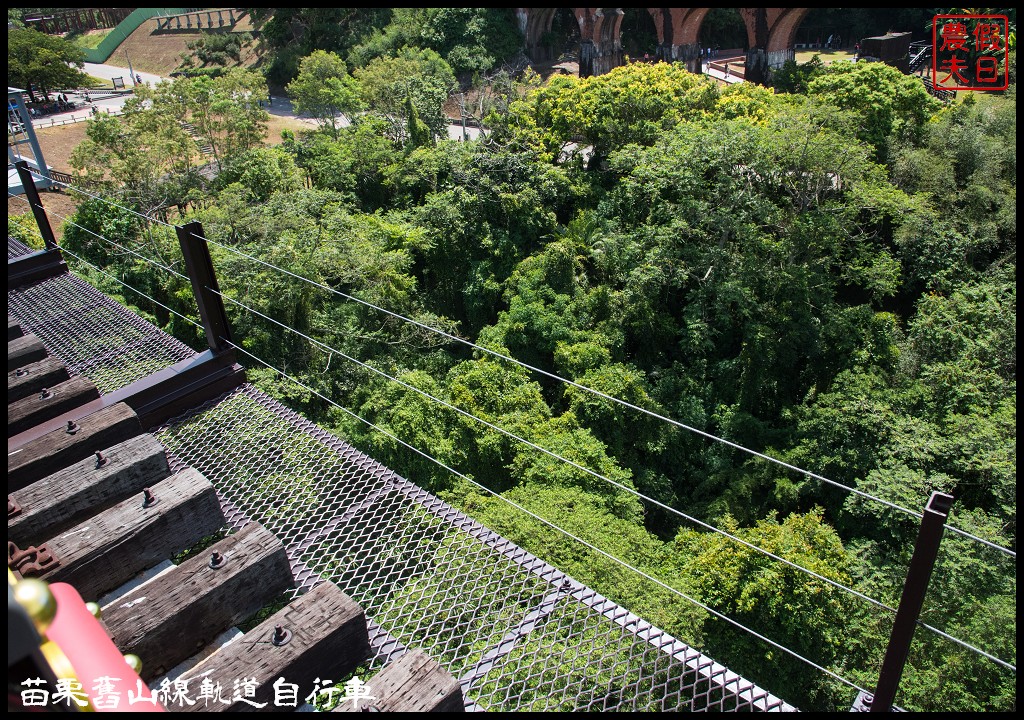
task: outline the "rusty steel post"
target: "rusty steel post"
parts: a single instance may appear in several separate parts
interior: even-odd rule
[[[893,704],[925,597],[947,518],[954,499],[951,495],[934,491],[924,510],[921,525],[885,656],[883,661],[874,695],[863,698],[871,712],[888,712],[892,710]]]
[[[176,226],[176,231],[192,285],[198,308],[209,346],[214,353],[221,353],[231,349],[230,342],[232,338],[226,313],[213,268],[208,246],[201,223],[196,220],[183,226]]]
[[[58,248],[48,217],[44,209],[32,175],[25,160],[19,160],[15,164],[22,186],[27,197],[32,211],[47,250],[57,250]]]

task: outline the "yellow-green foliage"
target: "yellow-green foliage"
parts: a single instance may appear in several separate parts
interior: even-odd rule
[[[34,249],[43,249],[44,244],[33,216],[29,213],[25,213],[18,215],[8,215],[8,235]]]
[[[596,155],[603,158],[609,152],[632,143],[651,145],[661,132],[686,119],[697,119],[714,108],[718,90],[714,83],[705,76],[691,73],[679,64],[650,64],[637,63],[617,68],[606,74],[582,79],[563,76],[554,77],[547,85],[528,94],[524,101],[514,104],[512,123],[533,147],[544,150],[548,156],[556,156],[565,143],[572,142],[593,146]]]
[[[774,89],[751,83],[736,83],[722,90],[717,99],[715,107],[715,114],[719,117],[726,119],[745,117],[757,122],[765,122],[771,114],[776,98]]]

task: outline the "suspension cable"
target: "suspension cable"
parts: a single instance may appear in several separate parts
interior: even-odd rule
[[[227,251],[344,298],[383,313],[504,361],[509,362],[601,398],[762,459],[811,478],[912,516],[919,520],[923,518],[923,514],[850,486],[841,483],[696,428],[674,419],[524,362],[411,318],[402,315],[269,263],[232,247],[208,238],[200,238]],[[1015,558],[1016,552],[947,523],[945,529]],[[58,182],[68,188],[107,203],[147,220],[159,223],[170,228],[175,227],[156,218],[152,218],[102,197],[86,192],[67,183]]]
[[[47,211],[51,214],[61,219],[70,225],[75,227],[123,251],[131,254],[151,265],[174,275],[186,281],[191,282],[188,276],[176,271],[172,268],[154,260],[120,244],[106,237],[80,225],[69,218],[63,216],[53,211]]]
[[[346,408],[277,368],[223,337],[222,340],[241,352],[273,370],[342,411],[426,459],[535,519],[636,574],[641,576],[735,627],[776,648],[860,692],[868,692],[830,670],[823,667],[715,610],[675,588],[601,549],[490,489],[441,461],[407,443],[394,435]]]
[[[318,346],[328,353],[336,354],[353,363],[417,393],[438,404],[471,419],[560,461],[593,476],[637,497],[720,535],[866,601],[895,615],[896,609],[843,584],[828,578],[805,567],[774,554],[727,532],[662,503],[634,489],[617,482],[597,472],[578,464],[501,427],[482,419],[431,394],[352,357],[231,298],[215,289],[206,288],[232,303],[289,331]],[[1004,661],[964,641],[918,619],[916,624],[954,643],[983,655],[997,663],[1011,669],[1016,669]]]
[[[89,192],[65,182],[57,180],[50,180],[55,184],[60,185],[68,189],[86,196],[100,201],[127,212],[147,221],[154,222],[165,226],[174,230],[174,226],[155,217],[148,216],[133,209],[117,203],[107,198]],[[30,169],[28,171],[40,178],[46,177]]]
[[[733,535],[701,521],[531,442],[494,424],[473,415],[403,381],[398,379],[279,322],[211,288],[207,288],[236,305],[304,338],[309,341],[362,367],[418,393],[453,411],[466,416],[492,429],[681,517],[847,592],[885,610],[895,613],[895,609],[881,602],[797,564],[775,555]],[[270,264],[215,241],[209,240],[213,244],[308,283],[493,355],[586,391],[705,436],[837,486],[920,518],[921,514],[827,479],[712,435],[566,379],[470,342],[412,319],[407,318]],[[156,305],[202,329],[195,321],[170,308],[67,249],[61,249],[102,274],[147,299]],[[917,624],[956,644],[981,655],[1006,668],[1015,671],[1015,666],[917,619]],[[109,243],[183,279],[190,279],[170,268],[137,253],[58,214],[52,214]],[[116,204],[104,198],[78,191],[143,218],[172,228],[169,224]],[[947,525],[948,529],[1014,556],[1015,552]],[[19,197],[9,192],[10,197]],[[22,199],[31,206],[30,201]]]
[[[227,251],[339,296],[469,347],[571,386],[593,395],[741,451],[817,480],[912,516],[920,520],[923,514],[858,489],[838,482],[701,430],[669,417],[607,394],[603,392],[524,362],[411,318],[399,314],[267,262],[235,248],[208,238],[203,238],[210,243]],[[1016,557],[1015,551],[947,524],[948,530],[988,546],[1005,554]]]
[[[156,305],[185,320],[201,330],[205,329],[201,324],[156,300],[113,275],[110,274],[87,260],[65,248],[61,247],[61,252],[70,254],[71,256],[84,263],[103,275],[119,283],[125,287],[140,295]]]

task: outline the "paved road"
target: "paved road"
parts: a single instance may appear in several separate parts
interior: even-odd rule
[[[128,68],[112,65],[105,64],[85,63],[83,70],[88,74],[101,79],[112,80],[119,77],[123,79],[127,88],[132,86]],[[165,79],[158,75],[150,73],[137,72],[135,73],[141,77],[143,83],[155,84]]]
[[[41,128],[81,121],[90,117],[93,107],[102,112],[118,113],[128,96],[104,97],[101,91],[89,92],[91,103],[84,103],[84,93],[68,93],[68,98],[80,106],[73,110],[62,113],[57,113],[33,120],[33,127]],[[106,64],[85,63],[83,70],[89,75],[111,81],[115,78],[122,78],[128,88],[132,86],[128,68]],[[270,105],[267,109],[272,115],[309,120],[308,116],[300,115],[295,112],[291,102],[285,97],[273,96]],[[169,79],[155,74],[138,72],[143,83],[154,85]],[[453,140],[463,139],[463,130],[460,124],[448,125],[448,137]],[[478,128],[468,127],[465,132],[470,139],[476,139],[480,133]],[[339,118],[341,126],[348,125],[347,119]]]

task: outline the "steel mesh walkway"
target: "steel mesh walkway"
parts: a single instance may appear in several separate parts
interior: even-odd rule
[[[301,593],[327,578],[360,603],[373,623],[378,666],[406,647],[421,647],[461,680],[469,709],[517,711],[626,710],[790,710],[794,709],[507,541],[274,401],[248,384],[216,401],[172,421],[155,431],[175,465],[196,467],[217,487],[229,521],[235,528],[256,520],[276,534],[288,549]]]
[[[8,237],[8,261],[34,252],[33,250],[18,240],[10,236]]]
[[[93,382],[103,395],[111,392],[196,354],[192,349],[131,312],[74,275],[66,273],[23,288],[8,290],[8,312],[19,320],[25,330],[38,336],[51,354],[66,364],[71,375],[83,375]],[[13,242],[9,238],[9,254]]]
[[[273,532],[286,546],[300,594],[329,579],[366,609],[377,669],[408,648],[420,648],[441,662],[461,682],[468,709],[510,711],[638,710],[642,711],[795,709],[493,532],[288,409],[251,385],[244,385],[155,429],[175,472],[191,465],[215,485],[228,522],[234,529],[256,520]],[[107,394],[196,353],[71,274],[66,274],[8,292],[9,311],[73,372],[89,378]]]

